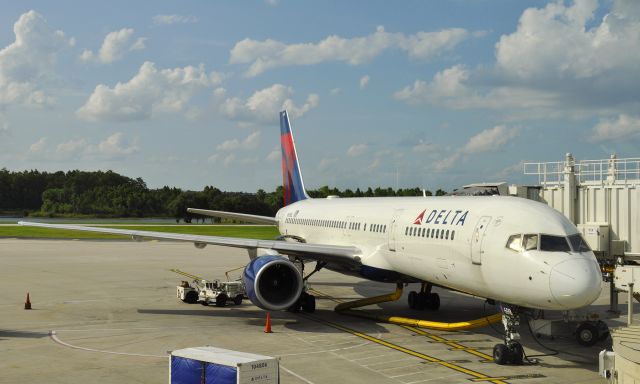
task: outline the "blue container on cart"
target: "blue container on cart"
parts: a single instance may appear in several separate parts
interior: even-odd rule
[[[235,351],[207,346],[208,347],[195,347],[178,350],[171,352],[170,369],[170,384],[243,384],[247,383],[260,384],[279,384],[279,363],[278,358]]]

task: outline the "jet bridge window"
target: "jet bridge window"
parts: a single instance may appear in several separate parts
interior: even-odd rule
[[[522,244],[521,240],[522,238],[520,234],[516,234],[518,235],[514,235],[510,236],[507,242],[506,246],[507,248],[512,250],[518,252],[522,251]]]
[[[576,252],[587,252],[591,251],[590,247],[588,245],[585,241],[580,234],[575,234],[568,237],[571,245],[571,248]]]
[[[571,250],[566,237],[561,236],[541,235],[540,248],[541,251],[551,251],[570,252]]]

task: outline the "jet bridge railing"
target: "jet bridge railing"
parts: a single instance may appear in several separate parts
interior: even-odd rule
[[[627,158],[619,159],[612,155],[609,159],[589,160],[576,161],[571,154],[567,154],[565,161],[547,162],[525,162],[523,166],[525,175],[533,175],[538,177],[539,184],[543,186],[548,186],[561,185],[566,179],[572,175],[576,176],[576,181],[580,184],[624,184],[640,182],[640,158]]]

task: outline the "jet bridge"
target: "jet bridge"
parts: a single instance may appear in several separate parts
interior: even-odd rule
[[[545,203],[561,212],[581,230],[586,240],[599,258],[612,261],[626,261],[640,259],[640,158],[627,158],[619,159],[613,154],[609,159],[576,161],[571,153],[567,153],[564,161],[552,162],[524,163],[524,174],[538,177],[538,187],[515,187],[515,194],[529,197]],[[536,189],[537,196],[527,193],[527,189]]]

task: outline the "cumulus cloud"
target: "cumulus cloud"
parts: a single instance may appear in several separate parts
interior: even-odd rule
[[[62,31],[51,29],[42,15],[32,10],[21,15],[14,25],[15,41],[0,50],[0,106],[21,104],[36,105],[44,105],[53,103],[53,98],[44,92],[44,86],[50,81],[56,78],[54,70],[58,54],[63,50],[73,44],[73,39],[67,39]]]
[[[58,144],[56,148],[56,153],[64,155],[68,155],[77,154],[82,152],[88,147],[88,143],[86,139],[73,139],[66,142]]]
[[[630,116],[625,114],[621,114],[615,119],[606,119],[599,122],[592,130],[589,140],[593,142],[598,142],[622,139],[640,134],[640,117],[636,116]]]
[[[280,148],[276,148],[270,152],[266,157],[265,160],[269,161],[270,162],[274,162],[281,159],[281,150]]]
[[[260,135],[260,131],[255,131],[247,136],[246,138],[241,141],[237,139],[234,139],[225,141],[216,147],[216,149],[224,151],[231,151],[239,149],[254,149],[258,147]]]
[[[60,158],[68,159],[72,158],[81,159],[121,160],[140,151],[137,137],[131,141],[126,138],[124,134],[120,132],[116,132],[105,139],[96,143],[84,138],[80,138],[72,139],[68,141],[60,143],[56,146],[55,154]]]
[[[588,78],[613,70],[638,70],[638,58],[637,49],[640,45],[640,20],[637,15],[620,13],[615,9],[604,17],[598,24],[589,29],[588,24],[593,21],[598,5],[597,0],[580,0],[567,7],[563,2],[554,2],[540,9],[532,8],[525,10],[520,18],[517,30],[512,34],[502,36],[496,46],[497,67],[513,76],[524,79],[547,78]]]
[[[177,24],[184,24],[195,23],[199,20],[194,16],[188,16],[176,14],[161,14],[153,16],[152,20],[154,25],[163,26]]]
[[[95,62],[103,64],[108,64],[122,59],[127,51],[140,50],[145,48],[145,44],[146,38],[138,38],[132,43],[132,39],[135,32],[133,28],[124,28],[120,30],[108,33],[105,37],[102,45],[97,53],[95,53],[89,50],[84,50],[80,56],[80,60],[86,62]]]
[[[490,152],[498,149],[502,147],[517,135],[517,130],[514,128],[508,128],[503,125],[499,125],[492,128],[487,129],[476,135],[470,138],[466,144],[462,149],[462,154],[476,154]]]
[[[33,154],[37,154],[41,153],[45,150],[46,146],[47,139],[45,137],[41,138],[36,142],[30,145],[29,149],[29,153]]]
[[[522,13],[517,29],[512,33],[501,36],[495,47],[495,64],[471,69],[460,64],[436,73],[430,81],[418,80],[394,94],[394,98],[416,105],[427,104],[452,108],[478,108],[502,110],[518,114],[522,117],[535,118],[551,116],[581,116],[628,113],[640,107],[636,92],[640,84],[640,63],[636,49],[640,44],[640,12],[627,1],[614,1],[610,10],[601,20],[595,20],[595,13],[599,4],[594,0],[581,0],[565,5],[565,2],[554,2],[541,8],[529,8]]]
[[[364,89],[367,88],[368,85],[370,80],[370,76],[369,75],[365,75],[361,77],[359,83],[360,89]]]
[[[117,132],[107,138],[96,145],[92,145],[87,148],[87,154],[101,156],[110,159],[117,159],[124,158],[135,153],[139,152],[140,148],[137,143],[137,139],[135,139],[131,142],[125,138],[124,134],[120,132]]]
[[[368,144],[355,144],[350,147],[347,151],[347,155],[352,157],[356,157],[360,156],[366,152],[368,148]]]
[[[420,139],[417,144],[415,144],[411,149],[415,152],[429,152],[433,151],[437,149],[436,145],[431,142],[428,142],[424,140]]]
[[[165,69],[157,69],[153,62],[145,62],[134,77],[126,83],[118,83],[112,88],[102,84],[98,85],[83,106],[76,111],[77,116],[87,121],[130,121],[147,119],[160,112],[182,112],[195,93],[203,89],[214,87],[222,81],[223,75],[213,72],[207,73],[203,65],[198,67],[188,66],[183,68]]]
[[[416,80],[413,85],[407,86],[393,95],[395,99],[414,105],[430,104],[455,109],[464,109],[475,108],[503,110],[508,108],[527,109],[536,109],[553,108],[560,102],[559,96],[549,91],[529,88],[521,85],[497,86],[486,89],[469,85],[468,81],[474,73],[463,65],[456,65],[435,74],[431,82]]]
[[[518,132],[516,128],[509,128],[504,125],[500,125],[487,129],[471,137],[464,146],[454,152],[449,156],[443,158],[435,164],[435,171],[444,171],[450,169],[456,164],[458,160],[464,156],[475,155],[496,151],[503,147],[517,136]]]
[[[319,102],[319,96],[313,93],[308,95],[306,101],[303,105],[297,105],[292,99],[294,93],[293,88],[285,86],[281,84],[275,84],[270,87],[257,91],[251,96],[245,100],[237,97],[228,98],[222,102],[219,107],[222,114],[231,119],[252,122],[271,122],[277,120],[280,112],[284,109],[288,111],[290,117],[295,118],[300,117],[312,109],[318,106]]]
[[[246,76],[255,76],[274,68],[293,65],[311,65],[329,61],[338,61],[345,62],[351,65],[360,65],[368,62],[389,49],[395,48],[405,51],[411,58],[420,59],[428,59],[438,55],[443,52],[451,50],[458,44],[471,35],[468,31],[458,28],[446,29],[434,32],[421,32],[411,35],[406,35],[402,33],[390,33],[385,31],[384,27],[379,26],[374,33],[363,37],[345,38],[334,35],[330,36],[316,43],[287,44],[271,39],[261,41],[249,39],[245,39],[235,44],[230,53],[230,64],[249,64]]]

